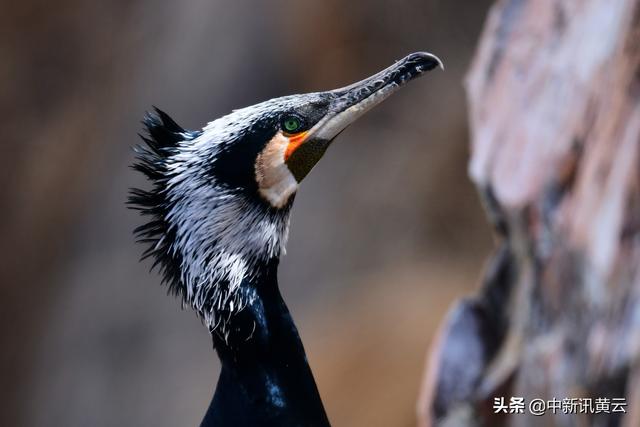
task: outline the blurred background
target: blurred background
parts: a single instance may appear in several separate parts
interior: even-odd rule
[[[149,273],[150,263],[138,261],[143,248],[135,244],[131,231],[142,220],[124,206],[128,187],[146,185],[129,167],[144,111],[155,105],[170,113],[183,127],[195,129],[231,110],[284,94],[333,89],[372,74],[414,50],[427,50],[443,58],[447,72],[435,71],[407,87],[345,131],[305,181],[294,206],[288,253],[281,264],[280,283],[303,339],[328,415],[335,426],[410,426],[415,424],[415,405],[428,344],[452,300],[473,290],[491,245],[490,233],[467,173],[467,108],[462,84],[490,1],[435,0],[286,2],[161,1],[60,2],[24,1],[5,4],[0,19],[0,108],[2,127],[0,278],[0,380],[0,426],[197,426],[209,403],[219,370],[208,333],[193,313],[167,295],[156,272]]]

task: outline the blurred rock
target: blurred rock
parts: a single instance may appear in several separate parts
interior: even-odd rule
[[[640,3],[636,0],[543,1],[503,0],[492,8],[468,80],[473,141],[470,173],[485,202],[487,212],[498,233],[500,243],[508,252],[509,275],[506,298],[495,302],[491,311],[505,321],[494,324],[506,330],[502,339],[484,333],[483,319],[456,321],[459,304],[440,331],[444,335],[432,349],[432,368],[427,379],[421,408],[423,425],[492,426],[637,426],[640,419],[640,383],[637,370],[640,330],[640,244],[640,58],[638,39],[640,24]],[[507,404],[512,396],[530,399],[597,398],[627,398],[629,414],[596,414],[532,416],[494,414],[493,398],[505,397]],[[487,280],[476,301],[462,303],[462,308],[481,304],[506,285],[501,281]],[[462,382],[453,400],[448,385],[453,377],[475,379]],[[448,345],[462,334],[467,346],[452,347]],[[467,357],[467,364],[447,362]]]

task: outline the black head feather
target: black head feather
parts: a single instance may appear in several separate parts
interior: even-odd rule
[[[139,135],[145,143],[133,147],[136,154],[136,162],[132,165],[133,169],[143,173],[152,184],[152,188],[148,190],[134,188],[130,189],[127,205],[132,209],[138,210],[141,214],[150,218],[148,222],[138,227],[134,231],[138,242],[148,245],[142,256],[142,260],[151,257],[155,260],[151,268],[159,267],[163,277],[163,283],[167,283],[172,294],[178,295],[184,299],[185,290],[180,281],[181,254],[171,248],[171,243],[175,237],[175,231],[165,220],[172,203],[166,196],[167,182],[170,178],[171,174],[167,167],[167,159],[177,152],[179,143],[186,140],[190,140],[198,136],[198,132],[187,131],[180,126],[167,114],[154,106],[154,113],[147,112],[142,122],[146,131],[146,135]]]

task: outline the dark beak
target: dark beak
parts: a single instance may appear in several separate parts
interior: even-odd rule
[[[372,108],[382,102],[408,82],[439,66],[444,69],[442,62],[434,55],[424,52],[417,52],[409,55],[387,68],[363,80],[345,87],[328,92],[333,98],[327,114],[315,125],[311,128],[305,138],[305,142],[287,159],[287,164],[298,182],[303,179],[322,156],[335,137],[352,123]]]

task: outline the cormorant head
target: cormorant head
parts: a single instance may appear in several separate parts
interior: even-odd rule
[[[150,243],[145,255],[155,257],[172,289],[201,314],[210,328],[252,301],[251,290],[242,285],[260,276],[265,265],[282,255],[287,238],[290,208],[299,184],[315,165],[338,134],[367,111],[381,102],[410,80],[442,64],[434,55],[416,52],[369,78],[336,90],[275,98],[250,107],[240,109],[211,122],[200,132],[185,131],[160,110],[144,119],[147,130],[146,146],[137,147],[138,161],[134,166],[154,183],[150,191],[133,189],[129,202],[153,219],[136,230],[141,239]]]

